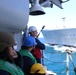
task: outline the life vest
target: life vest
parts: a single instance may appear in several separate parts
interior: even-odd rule
[[[7,71],[8,72],[12,75],[24,75],[23,71],[17,66],[15,65],[16,64],[10,63],[1,59],[0,60],[0,69],[3,70]]]
[[[30,52],[31,51],[26,50],[22,50],[22,48],[19,52],[22,56],[26,56],[31,58],[34,62],[34,63],[38,63],[37,62],[35,58]]]

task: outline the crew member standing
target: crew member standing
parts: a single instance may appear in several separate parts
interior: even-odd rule
[[[23,63],[24,61],[23,66],[23,70],[25,74],[25,75],[29,75],[30,71],[30,67],[31,68],[33,64],[37,63],[35,58],[31,53],[30,51],[35,47],[37,43],[36,43],[35,39],[31,36],[29,36],[25,38],[21,47],[20,52],[19,50],[20,53],[23,57]]]
[[[44,50],[45,49],[45,45],[38,40],[38,38],[36,38],[38,33],[37,30],[38,29],[34,26],[30,26],[28,30],[28,31],[31,37],[32,35],[35,39],[37,44],[33,50],[30,52],[33,54],[37,61],[37,63],[41,63],[41,61],[42,55],[41,50]]]

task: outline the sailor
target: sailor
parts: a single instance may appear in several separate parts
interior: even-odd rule
[[[32,36],[29,36],[25,38],[21,47],[20,51],[19,51],[21,55],[22,55],[24,60],[23,59],[24,63],[23,70],[25,74],[25,75],[29,75],[31,66],[36,63],[37,63],[35,58],[31,53],[30,51],[34,48],[37,44],[35,40]]]
[[[37,63],[41,63],[41,61],[42,55],[41,50],[44,50],[45,49],[45,45],[38,40],[37,35],[38,31],[37,33],[37,28],[34,26],[30,26],[28,30],[28,31],[31,37],[32,35],[35,39],[37,43],[38,44],[34,47],[36,48],[32,48],[34,49],[30,52],[33,54],[37,61]]]
[[[19,56],[20,58],[20,54],[16,52],[15,53],[14,46],[15,45],[16,45],[13,35],[13,34],[7,32],[1,31],[0,32],[0,75],[24,75],[24,74],[21,68],[20,69],[21,64],[20,66],[21,62],[22,57],[20,60]]]
[[[39,63],[37,63],[33,65],[30,70],[30,75],[46,75],[46,71],[43,65]]]

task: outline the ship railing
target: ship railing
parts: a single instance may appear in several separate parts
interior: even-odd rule
[[[73,72],[73,71],[69,71],[69,65],[70,59],[74,68],[74,71],[76,74],[76,69],[75,64],[72,57],[71,52],[69,53],[67,49],[65,53],[59,52],[61,51],[52,52],[45,50],[44,50],[43,54],[43,60],[46,61],[48,61],[50,63],[56,63],[54,64],[58,63],[56,64],[65,63],[66,65],[66,69],[64,71],[60,72],[56,71],[58,72],[54,72],[57,74],[61,74],[66,73],[66,75],[69,75],[69,73]],[[46,56],[47,55],[44,55],[46,53],[48,53],[50,56],[52,54],[53,55],[57,54],[57,55],[60,54],[65,54],[65,59],[62,61],[58,61],[60,60],[56,61],[54,61],[58,59],[55,57],[55,60],[54,57],[52,55],[52,57],[54,60],[52,60],[51,61],[51,56],[49,60]],[[76,55],[76,54],[72,54],[75,55]],[[45,66],[45,62],[44,63]],[[60,58],[60,57],[59,56],[59,58]],[[48,67],[47,66],[47,68],[48,68]]]

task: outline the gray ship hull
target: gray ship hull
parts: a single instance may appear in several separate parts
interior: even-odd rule
[[[51,30],[43,30],[42,33],[46,42],[47,43],[51,45],[58,45],[67,46],[71,46],[76,47],[76,28],[68,28],[70,29],[65,29]]]

